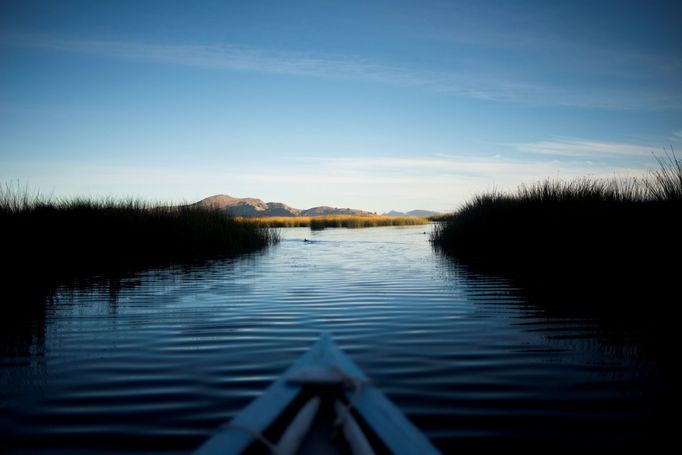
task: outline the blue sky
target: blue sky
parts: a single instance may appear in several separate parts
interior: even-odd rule
[[[285,202],[301,209],[322,204],[379,211],[420,209],[452,210],[474,193],[493,188],[506,188],[548,177],[638,175],[657,165],[652,156],[671,146],[679,151],[682,141],[682,3],[673,1],[560,1],[268,2],[255,0],[246,2],[133,2],[5,1],[0,4],[0,181],[17,182],[53,196],[134,196],[149,200],[193,201],[215,193]]]

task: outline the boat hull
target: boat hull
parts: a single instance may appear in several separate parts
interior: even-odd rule
[[[424,455],[440,453],[431,443],[380,390],[373,386],[362,370],[342,351],[334,343],[330,334],[323,334],[318,341],[283,374],[274,381],[265,392],[246,407],[221,431],[208,440],[196,451],[195,455],[240,454],[254,442],[254,435],[262,435],[292,403],[301,392],[303,387],[300,382],[293,382],[288,379],[296,377],[312,369],[340,371],[361,386],[355,388],[349,388],[344,391],[347,401],[381,442],[391,453],[403,455],[412,454],[420,454]]]

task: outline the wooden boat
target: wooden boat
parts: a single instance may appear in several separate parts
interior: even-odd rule
[[[238,414],[222,430],[207,441],[196,451],[194,455],[257,453],[291,454],[298,453],[345,453],[362,454],[383,453],[428,455],[440,453],[431,443],[380,390],[373,386],[365,375],[353,361],[335,345],[329,333],[324,335],[261,395]]]

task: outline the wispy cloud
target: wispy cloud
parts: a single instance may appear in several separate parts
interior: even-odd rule
[[[400,86],[424,86],[470,96],[484,98],[493,97],[494,88],[485,89],[472,85],[473,76],[462,74],[445,74],[382,64],[364,58],[299,52],[289,52],[229,44],[210,45],[204,44],[177,44],[167,45],[126,41],[107,41],[68,39],[64,38],[14,34],[5,40],[5,44],[67,52],[72,52],[99,55],[221,70],[258,72],[262,73],[371,81]]]
[[[545,141],[517,144],[517,149],[521,151],[540,154],[574,157],[634,157],[650,156],[659,152],[660,149],[652,147],[633,144],[612,142],[603,142],[590,140],[576,139],[558,139],[560,140]]]
[[[320,205],[346,206],[381,212],[393,209],[405,211],[418,208],[446,211],[455,209],[474,194],[492,189],[512,190],[521,183],[530,183],[547,178],[568,178],[588,176],[609,178],[618,175],[636,176],[645,173],[644,169],[617,167],[578,160],[515,159],[506,157],[421,157],[291,158],[270,163],[254,162],[219,164],[209,167],[92,165],[76,162],[3,163],[0,159],[0,181],[18,179],[48,194],[54,193],[56,197],[78,195],[101,195],[126,196],[143,194],[147,197],[164,201],[188,202],[198,200],[209,195],[222,193],[240,197],[256,197],[271,201],[279,201],[304,208]]]
[[[367,157],[345,158],[305,158],[306,166],[277,166],[242,175],[245,179],[292,184],[341,184],[374,183],[404,185],[413,188],[412,184],[428,184],[429,179],[476,182],[476,188],[480,189],[482,185],[494,185],[511,189],[521,183],[528,183],[539,179],[560,177],[567,178],[588,176],[609,178],[617,174],[630,175],[644,173],[646,170],[603,163],[599,164],[584,160],[571,160],[521,159],[497,156],[491,157],[453,156],[448,158],[397,158],[393,157],[371,158]]]
[[[589,176],[595,178],[612,178],[616,176],[640,176],[647,172],[643,169],[592,163],[585,160],[524,160],[501,157],[402,158],[390,157],[376,158],[359,157],[347,158],[306,159],[307,166],[302,169],[297,166],[274,166],[240,174],[241,185],[257,188],[287,188],[288,192],[298,195],[300,201],[310,201],[308,205],[316,205],[326,198],[350,206],[357,206],[376,211],[387,211],[391,209],[408,210],[420,207],[444,211],[452,210],[475,194],[493,189],[512,190],[522,183],[528,184],[548,178],[575,178]],[[315,202],[310,199],[311,195],[317,198]]]
[[[230,44],[157,44],[142,42],[71,39],[60,37],[17,34],[8,34],[3,41],[4,45],[55,50],[59,52],[70,52],[228,71],[240,71],[332,79],[342,79],[374,82],[394,86],[420,88],[451,95],[477,99],[551,105],[563,105],[589,107],[662,109],[682,107],[682,95],[654,89],[641,89],[636,92],[619,90],[603,86],[587,93],[584,89],[540,81],[523,74],[511,74],[502,67],[482,68],[436,70],[420,67],[394,65],[355,55],[334,55],[287,51]]]

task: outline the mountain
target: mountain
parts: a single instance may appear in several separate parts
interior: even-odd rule
[[[442,214],[439,212],[426,210],[422,210],[416,209],[418,210],[412,210],[408,212],[391,211],[383,214],[389,216],[407,216],[424,217],[428,217]]]
[[[426,210],[420,209],[415,209],[417,210],[412,210],[406,213],[407,216],[425,217],[436,216],[434,215],[439,215],[442,213],[435,211]]]
[[[310,216],[333,215],[343,214],[346,215],[372,215],[372,213],[356,209],[344,208],[335,208],[327,206],[320,206],[304,210],[301,213],[302,216]]]
[[[291,207],[285,204],[277,202],[265,202],[259,199],[253,198],[235,198],[228,195],[214,195],[201,200],[190,206],[222,209],[235,216],[250,217],[289,216],[307,216],[330,215],[346,214],[355,215],[371,215],[372,213],[360,210],[347,208],[337,208],[325,206],[315,207],[303,210]]]

